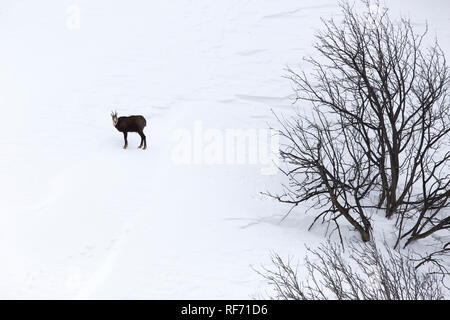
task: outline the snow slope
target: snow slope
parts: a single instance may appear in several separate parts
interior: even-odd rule
[[[196,125],[224,132],[228,129],[265,129],[274,124],[271,109],[278,113],[291,113],[290,84],[281,78],[284,66],[297,66],[304,55],[312,52],[313,31],[320,27],[320,18],[337,14],[337,0],[277,1],[248,0],[106,1],[42,1],[4,0],[0,5],[0,109],[0,298],[123,298],[127,299],[196,298],[249,298],[264,292],[265,284],[251,268],[267,263],[273,250],[284,256],[303,256],[305,244],[313,246],[323,240],[323,228],[306,231],[312,219],[301,215],[293,215],[280,222],[287,209],[261,195],[261,191],[277,189],[281,175],[262,175],[260,164],[232,165],[178,164],[173,161],[174,133],[180,130],[194,131]],[[147,117],[148,151],[137,150],[138,135],[130,135],[129,150],[122,150],[123,136],[112,127],[109,114],[112,108],[121,114],[142,114]],[[447,10],[431,11],[431,3],[447,8],[447,1],[408,1],[407,13],[414,17],[432,17],[433,32],[438,34],[445,51],[450,46]],[[388,3],[398,12],[405,2],[397,0]],[[80,20],[71,20],[79,10]]]

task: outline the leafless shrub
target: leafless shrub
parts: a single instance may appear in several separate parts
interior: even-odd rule
[[[442,249],[436,250],[430,253],[423,255],[416,255],[419,257],[412,258],[412,262],[413,261],[417,263],[416,268],[419,268],[423,266],[429,265],[433,265],[435,269],[435,274],[440,275],[444,283],[446,277],[450,274],[450,267],[448,264],[448,260],[450,256],[450,242],[448,242],[443,245]]]
[[[265,278],[274,291],[272,298],[283,300],[441,300],[446,298],[444,294],[446,290],[437,274],[438,270],[433,267],[427,269],[417,268],[412,259],[411,253],[404,255],[386,245],[382,251],[377,248],[373,241],[362,244],[349,244],[351,255],[347,257],[340,246],[330,242],[323,244],[316,250],[308,249],[310,257],[306,257],[305,262],[307,277],[304,283],[300,281],[297,274],[298,270],[275,254],[272,260],[274,269],[265,268],[257,273]]]

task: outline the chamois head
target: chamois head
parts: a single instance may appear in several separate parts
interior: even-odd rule
[[[116,110],[115,112],[111,112],[112,120],[114,128],[115,126],[116,128],[116,126],[118,122],[118,115]]]

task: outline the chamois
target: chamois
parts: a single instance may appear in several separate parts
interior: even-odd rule
[[[139,115],[135,116],[136,115],[125,117],[118,117],[117,111],[111,113],[113,125],[117,130],[123,133],[125,142],[124,149],[126,149],[128,145],[127,136],[129,132],[135,132],[139,134],[141,138],[141,142],[138,148],[143,148],[144,151],[147,148],[146,137],[143,131],[146,126],[146,120],[143,116]]]

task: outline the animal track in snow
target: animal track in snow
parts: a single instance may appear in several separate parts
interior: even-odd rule
[[[322,5],[311,6],[301,7],[290,11],[286,11],[268,15],[262,17],[262,19],[266,19],[283,18],[294,15],[299,12],[307,10],[321,9],[325,8],[334,7],[336,6],[333,4],[326,4]]]
[[[242,100],[249,101],[257,102],[262,103],[268,103],[283,102],[288,101],[289,97],[276,97],[264,96],[244,95],[238,94],[240,95],[236,95],[237,98]]]

